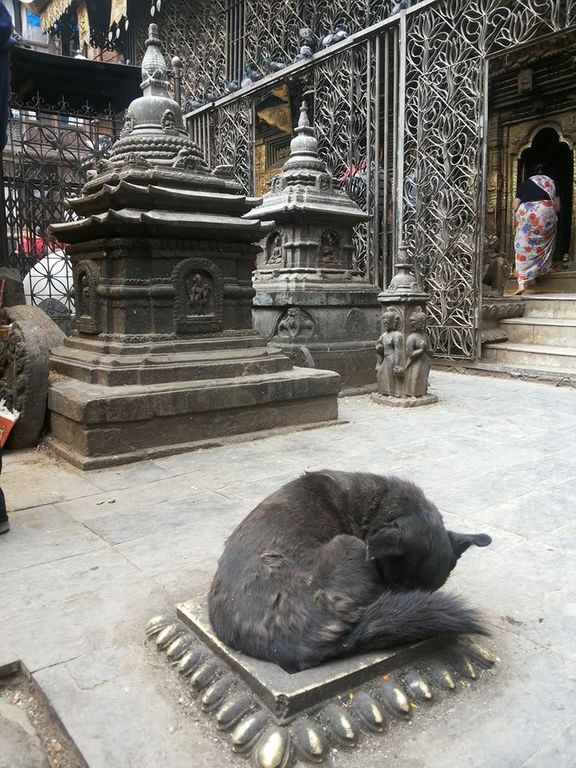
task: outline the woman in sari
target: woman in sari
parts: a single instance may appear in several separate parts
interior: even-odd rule
[[[556,240],[558,213],[560,205],[556,192],[554,181],[544,173],[544,166],[541,164],[536,166],[534,174],[520,184],[514,201],[515,221],[515,261],[518,284],[516,295],[523,294],[527,286],[531,285],[537,277],[547,274],[551,269]]]

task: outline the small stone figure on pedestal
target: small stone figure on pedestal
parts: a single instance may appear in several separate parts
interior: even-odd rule
[[[383,394],[398,396],[402,395],[402,386],[400,381],[404,375],[404,368],[402,364],[404,341],[403,335],[398,329],[400,318],[394,311],[386,311],[382,317],[382,325],[384,332],[376,343],[378,358],[376,369],[378,382],[378,391]]]
[[[383,332],[376,344],[378,359],[376,368],[378,393],[371,396],[375,401],[394,406],[408,407],[433,403],[437,401],[438,397],[427,393],[431,359],[431,355],[426,328],[427,321],[425,308],[428,297],[420,288],[406,257],[406,248],[402,246],[398,249],[400,257],[396,267],[397,272],[387,289],[379,295],[378,300],[385,308],[382,317],[382,326]]]
[[[426,395],[431,361],[431,357],[426,330],[427,319],[425,313],[417,310],[409,319],[409,327],[411,331],[406,340],[406,350],[405,379],[406,393],[415,397]]]

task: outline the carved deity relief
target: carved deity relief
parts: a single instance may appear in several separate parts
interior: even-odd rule
[[[182,261],[175,268],[172,275],[172,280],[175,290],[174,315],[175,327],[176,332],[186,334],[218,332],[222,330],[223,322],[223,287],[224,281],[222,273],[218,266],[209,260],[202,258],[190,258]]]
[[[332,190],[333,181],[331,176],[327,174],[323,174],[318,176],[318,187],[320,191],[328,192]]]
[[[80,289],[77,298],[76,306],[77,314],[80,316],[90,316],[91,313],[90,308],[90,284],[89,277],[87,272],[81,272],[78,277],[79,289]]]
[[[161,120],[161,125],[164,132],[176,132],[177,128],[176,123],[176,117],[174,111],[167,109],[163,114]]]
[[[330,230],[326,230],[322,232],[318,261],[319,266],[335,266],[339,264],[340,238],[339,234]]]
[[[406,396],[419,397],[426,394],[431,363],[431,355],[426,328],[427,324],[426,314],[422,310],[418,309],[413,312],[408,321],[408,328],[410,332],[406,339],[405,390]]]
[[[77,268],[74,282],[75,288],[75,298],[76,320],[78,331],[85,333],[100,333],[100,315],[98,299],[96,291],[98,280],[98,270],[96,266],[93,262],[87,260],[79,263]]]
[[[282,239],[279,233],[275,232],[268,238],[266,250],[266,260],[265,262],[266,266],[281,265],[283,262],[283,254]]]
[[[125,116],[124,123],[122,130],[120,134],[120,138],[123,138],[131,133],[134,129],[135,123],[135,119],[133,115],[130,111],[127,111]]]
[[[381,394],[400,397],[404,394],[404,387],[403,383],[404,373],[404,334],[398,329],[400,324],[400,316],[393,310],[388,310],[383,313],[382,320],[382,327],[384,331],[376,343],[376,348],[378,357],[376,366],[378,390]]]
[[[187,284],[188,306],[188,314],[194,316],[203,316],[213,314],[213,295],[212,282],[209,276],[199,272],[189,277]]]
[[[310,316],[304,311],[297,307],[290,307],[278,325],[277,334],[279,338],[291,341],[312,339],[315,335],[315,327],[314,322]]]

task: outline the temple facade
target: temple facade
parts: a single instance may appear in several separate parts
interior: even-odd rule
[[[161,22],[170,52],[183,59],[182,100],[191,136],[205,147],[210,165],[227,164],[248,195],[263,195],[287,158],[302,98],[306,98],[318,137],[320,154],[329,172],[369,217],[355,229],[354,268],[383,289],[393,277],[395,253],[405,243],[422,287],[432,297],[428,306],[430,341],[437,357],[478,360],[487,316],[498,319],[518,311],[490,302],[504,287],[514,264],[512,206],[516,187],[536,154],[547,156],[560,193],[562,210],[554,259],[559,275],[551,283],[553,292],[569,292],[572,286],[574,193],[573,148],[576,111],[574,104],[573,50],[576,27],[576,4],[571,0],[504,0],[375,2],[368,0],[279,3],[274,0],[153,0],[149,3],[123,3],[119,22],[123,31],[128,19],[127,57],[142,49],[147,24],[152,18]]]

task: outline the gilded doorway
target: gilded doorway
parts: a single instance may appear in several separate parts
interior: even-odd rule
[[[572,34],[551,39],[547,46],[533,46],[491,62],[487,155],[487,185],[485,231],[487,250],[496,250],[505,255],[513,267],[514,261],[514,220],[513,203],[519,183],[532,174],[537,163],[545,163],[548,173],[555,182],[561,202],[554,259],[556,269],[574,270],[576,258],[576,196],[574,172],[574,148],[576,144],[576,37]]]

